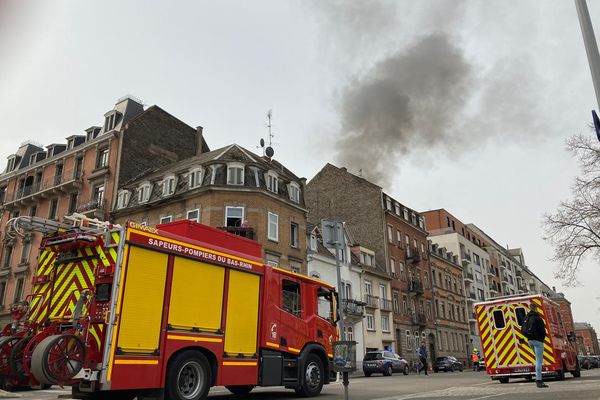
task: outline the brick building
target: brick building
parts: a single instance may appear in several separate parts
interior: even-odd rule
[[[582,355],[600,355],[600,351],[598,339],[597,335],[594,328],[588,323],[575,322],[574,324],[576,339],[577,337],[578,352]]]
[[[463,266],[458,256],[433,243],[429,242],[430,254],[429,258],[430,262],[431,280],[434,292],[434,308],[436,319],[436,328],[438,343],[436,356],[453,356],[460,360],[466,366],[470,364],[470,355],[469,324],[467,318],[474,319],[474,317],[467,309],[463,277]]]
[[[435,345],[434,319],[427,250],[427,233],[421,216],[384,193],[381,187],[351,173],[327,163],[307,185],[306,197],[310,220],[317,223],[322,217],[344,221],[350,225],[356,241],[372,251],[361,256],[369,258],[370,265],[364,271],[371,270],[374,277],[390,279],[391,298],[383,283],[378,283],[379,287],[373,286],[372,282],[365,281],[363,300],[367,303],[367,309],[383,311],[392,313],[394,321],[393,328],[393,348],[408,359],[416,359],[415,345],[424,339],[431,345]]]
[[[24,237],[12,238],[6,236],[5,227],[10,218],[20,216],[35,216],[60,221],[66,215],[77,211],[101,219],[108,219],[111,205],[116,196],[115,189],[119,179],[127,178],[143,169],[154,168],[179,159],[192,156],[196,151],[196,143],[209,150],[203,140],[198,141],[196,131],[156,106],[152,106],[145,110],[140,101],[130,97],[119,99],[114,108],[104,114],[103,126],[93,126],[85,130],[85,135],[73,135],[66,138],[66,143],[56,143],[43,147],[30,142],[24,143],[15,154],[9,156],[6,170],[0,176],[0,240],[1,246],[0,267],[0,322],[7,322],[9,305],[23,299],[30,292],[31,279],[41,238],[40,234],[28,234]]]
[[[307,210],[304,205],[304,192],[305,180],[298,177],[274,159],[259,156],[237,145],[233,144],[216,150],[202,153],[145,174],[138,174],[134,179],[121,182],[112,215],[116,222],[123,222],[129,219],[150,225],[154,225],[182,219],[190,219],[262,242],[265,262],[269,264],[284,267],[296,272],[307,274],[306,264]]]

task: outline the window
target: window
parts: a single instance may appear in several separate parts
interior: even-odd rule
[[[244,168],[243,164],[234,163],[228,164],[227,171],[227,184],[234,185],[244,185]]]
[[[332,294],[331,290],[319,287],[317,291],[318,301],[318,315],[322,318],[327,320],[333,324],[335,319],[333,307]]]
[[[404,262],[400,261],[399,266],[400,264],[400,278],[401,280],[405,280],[405,267]]]
[[[406,346],[407,350],[411,350],[412,348],[411,343],[412,345],[412,336],[410,331],[408,330],[405,331],[406,339]]]
[[[147,182],[141,185],[138,190],[138,201],[139,203],[143,203],[147,202],[150,198],[151,190],[151,183]]]
[[[315,251],[317,250],[317,239],[316,235],[312,234],[310,236],[310,250]]]
[[[12,257],[13,247],[11,246],[4,246],[4,251],[2,263],[2,268],[5,269],[10,269],[10,265]]]
[[[29,215],[32,216],[36,216],[37,214],[37,205],[32,205],[30,209],[30,211]]]
[[[389,316],[383,315],[381,317],[381,328],[383,332],[390,332],[389,323]]]
[[[407,235],[405,235],[406,250],[406,254],[409,258],[411,256],[410,239],[411,238]]]
[[[292,314],[298,317],[301,317],[301,311],[300,307],[301,303],[300,294],[300,285],[296,282],[291,281],[287,280],[282,280],[282,309],[287,312]]]
[[[403,302],[402,307],[403,305],[403,311],[404,315],[408,315],[408,299],[407,295],[403,295]]]
[[[391,211],[392,209],[392,202],[390,198],[386,198],[386,209]]]
[[[411,222],[413,225],[417,225],[417,219],[415,214],[413,213],[411,213]]]
[[[390,271],[393,277],[394,276],[396,275],[396,266],[395,262],[396,262],[394,257],[391,257],[390,260]]]
[[[100,207],[103,203],[104,198],[104,185],[99,185],[101,186],[96,186],[93,190],[93,202],[95,203],[96,207]]]
[[[399,314],[400,312],[399,292],[394,291],[392,296],[393,298],[393,307],[394,313]]]
[[[117,114],[116,112],[112,112],[111,114],[106,116],[105,123],[105,131],[109,131],[114,129],[116,124],[116,120]]]
[[[341,293],[343,297],[341,298],[346,299],[352,299],[352,287],[351,283],[347,282],[342,282],[342,289]]]
[[[227,227],[241,227],[244,217],[244,207],[237,207],[227,206],[226,208],[225,223]]]
[[[163,196],[167,196],[172,194],[175,192],[176,184],[176,178],[173,176],[169,176],[164,179],[163,184]]]
[[[298,224],[294,223],[291,223],[290,228],[290,243],[291,247],[298,248],[299,246],[299,228]]]
[[[398,230],[396,233],[397,233],[397,238],[396,236],[398,246],[401,247],[402,245],[402,236],[401,231]]]
[[[5,297],[7,281],[1,281],[0,284],[0,307],[3,307],[5,302]]]
[[[400,206],[398,203],[395,203],[394,206],[395,213],[398,215],[401,215],[401,211]]]
[[[76,179],[81,178],[82,174],[83,164],[83,158],[79,157],[75,159],[74,178]]]
[[[428,273],[426,271],[424,274],[424,281],[423,279],[424,285],[424,289],[428,289],[429,285]]]
[[[393,243],[393,229],[392,225],[387,225],[387,231],[388,241],[389,243]]]
[[[55,198],[50,201],[49,211],[48,218],[51,219],[56,219],[57,217],[58,201],[59,200]]]
[[[130,192],[127,190],[123,190],[119,192],[117,200],[117,209],[121,209],[127,207],[129,203],[130,196]]]
[[[199,222],[199,214],[200,210],[198,209],[194,209],[192,210],[188,210],[186,215],[186,219],[189,220],[196,222]]]
[[[188,181],[190,189],[195,188],[200,186],[202,181],[202,170],[201,168],[197,168],[190,171]]]
[[[268,235],[267,235],[269,240],[278,241],[278,215],[270,212],[268,212]]]
[[[278,178],[277,174],[271,171],[268,171],[266,175],[266,185],[268,190],[275,193],[278,193]]]
[[[158,223],[162,224],[172,222],[172,216],[165,216],[160,218],[160,222]]]
[[[79,193],[72,193],[69,198],[69,201],[68,214],[72,214],[73,213],[77,210],[77,205]]]
[[[293,182],[292,181],[289,185],[289,194],[290,200],[296,203],[299,203],[300,199],[300,187],[297,183]]]
[[[348,325],[346,332],[346,340],[351,341],[355,340],[354,339],[353,334],[353,327],[349,326]]]
[[[22,250],[20,262],[22,264],[28,263],[31,249],[31,243],[28,239],[27,241],[23,241],[22,248]]]
[[[514,310],[518,325],[521,326],[523,325],[526,315],[526,312],[524,307],[518,307]]]
[[[109,156],[109,150],[108,148],[104,148],[98,150],[96,161],[96,169],[103,168],[108,166]]]
[[[23,293],[24,285],[24,278],[22,277],[16,280],[15,290],[14,295],[13,302],[16,303],[20,301],[21,301]]]
[[[367,328],[367,330],[372,331],[376,330],[375,329],[375,326],[374,315],[372,314],[366,314]]]
[[[371,296],[372,294],[372,287],[371,282],[367,281],[365,281],[365,293],[367,296]]]
[[[495,328],[500,330],[505,328],[506,324],[505,323],[504,314],[502,310],[494,310],[493,312],[493,316],[494,324]]]

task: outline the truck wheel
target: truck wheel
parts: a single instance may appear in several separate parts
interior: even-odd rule
[[[501,377],[500,379],[499,377],[499,382],[503,384],[507,383],[509,382],[509,378],[507,377]]]
[[[17,343],[16,343],[11,352],[9,361],[12,372],[20,379],[26,379],[25,369],[24,367],[23,360],[25,349],[31,338],[31,335],[23,338]]]
[[[563,363],[563,369],[557,371],[556,379],[559,381],[561,381],[565,379],[565,368]]]
[[[321,392],[324,382],[324,368],[321,359],[315,354],[312,353],[307,356],[303,370],[301,386],[295,389],[297,393],[304,397],[312,397],[316,396]]]
[[[170,361],[166,375],[165,397],[171,400],[201,400],[206,399],[211,385],[212,379],[210,366],[208,361],[204,355],[197,351],[185,351],[178,354]]]
[[[84,364],[86,357],[86,349],[82,340],[77,336],[70,334],[64,334],[62,335],[53,335],[49,336],[43,340],[36,346],[31,358],[31,371],[34,377],[42,384],[54,384],[67,382],[71,379],[80,371]]]
[[[571,373],[573,377],[578,378],[581,376],[581,370],[578,359],[577,361],[576,359],[576,369],[573,371]]]
[[[232,394],[239,395],[245,395],[251,392],[254,387],[253,385],[238,385],[236,386],[226,386],[226,387]]]

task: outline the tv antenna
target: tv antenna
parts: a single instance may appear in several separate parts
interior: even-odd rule
[[[268,145],[265,149],[265,140],[261,138],[260,141],[260,147],[263,148],[263,156],[265,156],[266,155],[269,159],[273,157],[274,153],[274,150],[272,146],[272,137],[273,139],[274,135],[272,132],[272,125],[271,121],[272,117],[272,110],[270,109],[267,113],[267,124],[265,125],[268,129]]]

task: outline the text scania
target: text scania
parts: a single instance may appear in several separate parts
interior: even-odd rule
[[[237,267],[252,269],[252,264],[227,257],[184,246],[169,242],[151,238],[148,238],[148,244],[151,246],[184,254],[190,256]]]

